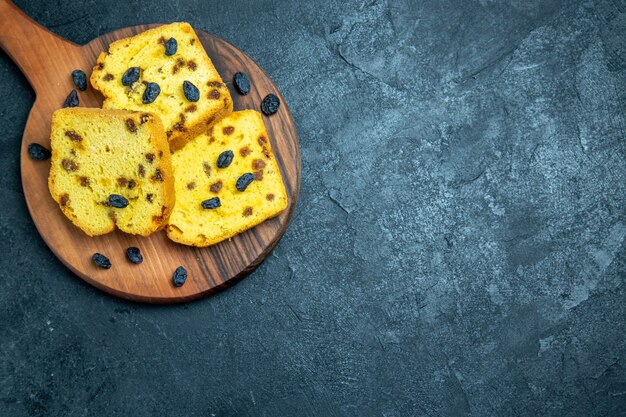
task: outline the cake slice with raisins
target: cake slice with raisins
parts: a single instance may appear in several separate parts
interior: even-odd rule
[[[179,149],[190,140],[208,128],[214,122],[232,112],[233,104],[230,94],[191,26],[187,23],[173,23],[145,31],[135,36],[115,41],[109,45],[109,50],[100,54],[91,76],[91,82],[94,88],[102,92],[105,98],[102,108],[113,109],[124,109],[151,112],[158,115],[162,120],[171,149]]]
[[[288,199],[280,171],[272,150],[260,113],[252,110],[235,112],[216,123],[207,133],[197,136],[182,149],[173,153],[172,159],[175,181],[176,203],[166,228],[168,237],[176,242],[196,246],[209,246],[231,237],[277,215],[287,207]]]
[[[48,182],[50,193],[65,215],[78,227],[91,236],[101,235],[113,231],[116,227],[130,234],[148,235],[160,229],[165,225],[175,202],[171,155],[161,121],[154,114],[117,110],[107,110],[83,108],[68,108],[55,111],[52,118],[51,145],[52,150],[50,175]]]

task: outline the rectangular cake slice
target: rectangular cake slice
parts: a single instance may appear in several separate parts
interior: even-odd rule
[[[172,158],[175,179],[176,203],[166,228],[168,237],[176,242],[196,246],[209,246],[242,232],[278,214],[287,207],[288,201],[285,187],[260,114],[252,109],[233,113],[215,124],[207,133],[197,136],[182,149],[173,153]]]
[[[191,26],[187,23],[173,23],[148,30],[135,36],[115,41],[109,45],[109,50],[100,54],[91,76],[91,84],[105,96],[103,108],[112,109],[124,109],[156,113],[161,119],[172,150],[179,149],[191,139],[207,129],[212,123],[232,112],[233,104],[230,94]]]
[[[55,111],[52,118],[51,146],[52,150],[51,168],[48,181],[50,193],[65,215],[78,227],[90,236],[101,235],[112,231],[117,227],[124,232],[141,235],[148,235],[164,226],[174,205],[174,182],[171,163],[171,155],[160,119],[152,114],[118,110],[108,110],[81,108],[68,108]]]

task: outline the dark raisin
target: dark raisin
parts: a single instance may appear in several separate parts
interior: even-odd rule
[[[135,264],[139,264],[143,262],[143,257],[141,253],[139,248],[135,247],[130,247],[126,249],[126,254],[129,261]]]
[[[129,180],[127,185],[128,189],[132,189],[131,190],[136,186],[136,182],[135,181],[131,179],[132,180]]]
[[[92,257],[93,262],[99,267],[105,269],[110,269],[112,265],[111,264],[110,260],[105,256],[99,253],[94,253]]]
[[[51,156],[51,151],[43,146],[36,143],[31,143],[28,147],[28,153],[31,159],[39,161],[48,160]]]
[[[117,184],[121,187],[126,187],[128,180],[127,179],[123,177],[119,177],[117,180]]]
[[[117,194],[111,194],[109,197],[108,201],[111,206],[115,208],[124,208],[128,206],[129,202],[126,198],[121,195]]]
[[[153,195],[154,194],[150,193],[146,195],[146,200],[151,203],[153,202]]]
[[[147,153],[145,156],[147,161],[151,164],[152,164],[155,157],[156,156],[152,153]]]
[[[280,100],[276,95],[272,94],[268,94],[263,100],[261,104],[261,109],[264,114],[268,116],[274,114],[278,111],[280,104]]]
[[[103,78],[104,81],[110,81],[114,79],[114,77],[111,73],[107,73]]]
[[[187,188],[188,190],[192,190],[196,188],[196,183],[192,181],[192,182],[187,183]]]
[[[275,196],[274,194],[270,193],[269,192],[266,196],[266,198],[269,202],[270,201],[274,200]]]
[[[173,275],[173,283],[175,287],[181,287],[185,282],[187,278],[187,272],[184,267],[180,266],[175,270],[175,271]]]
[[[250,147],[246,146],[242,148],[240,148],[239,152],[242,157],[246,157],[247,155],[251,153]]]
[[[69,196],[66,192],[66,194],[64,194],[60,197],[60,201],[59,202],[61,206],[66,206],[68,204],[69,200]]]
[[[194,102],[198,101],[200,97],[200,93],[197,87],[192,83],[188,81],[184,81],[183,86],[184,95],[189,101]]]
[[[209,92],[208,97],[209,99],[213,99],[216,100],[220,98],[220,93],[218,90],[214,89],[213,89]]]
[[[247,217],[248,216],[252,215],[253,211],[252,207],[246,207],[243,213],[243,215]]]
[[[210,187],[210,191],[214,193],[218,193],[221,190],[222,186],[222,181],[217,181],[217,182],[211,185]]]
[[[144,92],[142,99],[143,104],[149,104],[155,101],[158,96],[159,96],[160,92],[160,88],[158,84],[153,82],[149,82],[146,86],[146,90]]]
[[[213,209],[217,208],[221,206],[221,202],[219,198],[220,197],[213,197],[213,198],[202,201],[201,206],[205,209]]]
[[[247,95],[250,91],[250,84],[248,78],[245,73],[239,72],[238,72],[234,74],[233,81],[235,87],[238,92],[243,95]]]
[[[263,171],[262,170],[258,170],[253,173],[255,181],[256,180],[259,181],[263,179]]]
[[[129,118],[130,119],[126,119],[125,123],[126,127],[131,133],[135,133],[137,132],[137,128],[135,123],[134,120]]]
[[[66,137],[75,142],[80,142],[83,140],[82,136],[81,136],[74,131],[66,131],[65,134]]]
[[[66,98],[63,105],[63,108],[73,107],[77,107],[79,105],[79,101],[78,97],[77,92],[74,88]]]
[[[84,91],[87,89],[87,81],[85,72],[81,70],[75,70],[71,72],[72,80],[75,85],[79,90]]]
[[[197,67],[197,64],[193,61],[191,60],[187,62],[187,66],[191,71],[195,71]]]
[[[197,110],[197,106],[194,104],[193,104],[189,106],[185,109],[185,112],[195,112]]]
[[[177,51],[178,44],[175,38],[170,38],[165,44],[165,55],[170,56],[174,55]]]
[[[251,173],[244,173],[244,174],[240,176],[236,183],[236,186],[237,190],[244,192],[248,186],[255,178],[253,174]]]
[[[86,187],[90,185],[90,181],[88,177],[82,176],[79,178],[80,184],[81,186]]]
[[[139,164],[138,167],[138,175],[143,178],[144,176],[145,178],[145,169],[143,165],[141,164]]]
[[[139,67],[131,67],[126,70],[123,75],[121,80],[123,85],[126,86],[130,86],[134,83],[138,81],[140,77],[140,71]]]
[[[234,132],[235,128],[232,126],[228,126],[223,128],[223,134],[226,135],[230,135]]]
[[[218,156],[217,163],[217,167],[220,168],[225,168],[231,165],[234,155],[234,153],[230,150],[228,150],[223,152]]]

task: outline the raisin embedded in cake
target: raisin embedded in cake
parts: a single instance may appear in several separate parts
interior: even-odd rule
[[[101,91],[105,98],[102,108],[109,109],[122,109],[152,112],[161,118],[172,150],[179,149],[196,136],[206,131],[208,125],[232,112],[233,104],[230,94],[191,26],[186,23],[173,23],[148,30],[135,36],[123,39],[110,44],[108,52],[103,52],[99,57],[91,76],[91,82],[95,89]]]

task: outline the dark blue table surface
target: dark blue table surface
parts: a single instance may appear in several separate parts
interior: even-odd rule
[[[301,196],[292,224],[273,254],[248,278],[225,292],[197,302],[170,307],[138,305],[113,298],[83,283],[57,260],[38,235],[27,210],[19,178],[19,144],[34,94],[7,54],[0,53],[1,189],[0,245],[0,415],[7,416],[609,416],[626,415],[626,255],[626,0],[560,1],[429,0],[292,2],[288,1],[16,1],[17,5],[45,27],[79,44],[126,25],[183,20],[226,39],[253,57],[277,83],[292,109],[300,138],[303,172]]]

